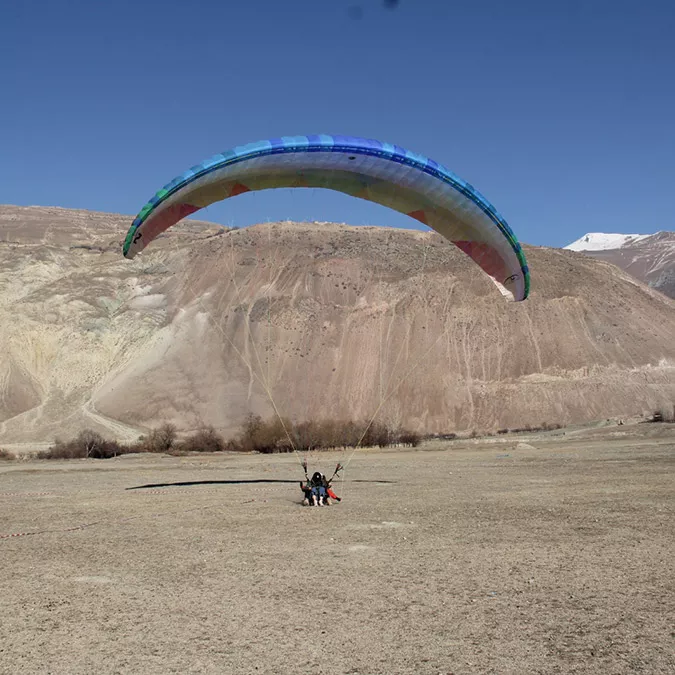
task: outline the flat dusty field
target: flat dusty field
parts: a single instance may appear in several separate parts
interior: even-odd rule
[[[524,438],[528,446],[515,441],[431,444],[418,450],[358,451],[336,489],[344,501],[328,508],[302,508],[297,482],[302,475],[296,456],[130,456],[109,460],[0,462],[0,673],[173,673],[342,674],[535,673],[675,673],[675,429],[652,424],[648,431]],[[318,467],[329,473],[340,454],[321,455]]]

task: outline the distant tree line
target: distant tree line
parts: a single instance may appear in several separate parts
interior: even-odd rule
[[[70,441],[58,439],[47,449],[36,453],[35,457],[39,459],[68,459],[83,458],[106,459],[129,453],[163,453],[179,455],[195,452],[245,452],[276,453],[362,446],[371,447],[405,446],[414,447],[420,444],[421,436],[414,432],[392,428],[380,422],[361,423],[326,420],[294,423],[287,419],[275,418],[265,421],[260,416],[248,415],[238,434],[227,440],[212,427],[205,427],[180,439],[175,425],[164,424],[132,443],[122,443],[104,438],[100,433],[86,428]],[[0,458],[10,459],[9,452],[5,458],[0,450]]]
[[[421,435],[415,432],[393,427],[378,421],[362,422],[328,420],[295,422],[279,417],[264,420],[259,416],[250,414],[245,419],[238,434],[227,440],[212,427],[208,426],[180,438],[175,425],[165,423],[131,443],[123,443],[105,438],[96,431],[85,429],[72,439],[65,441],[58,439],[47,449],[32,455],[38,459],[68,459],[83,458],[106,459],[129,453],[162,453],[180,455],[196,452],[241,452],[280,453],[341,448],[370,447],[416,447],[424,440],[453,440],[458,436],[454,433]],[[675,423],[675,404],[661,406],[650,415],[645,417],[644,422]],[[498,429],[496,434],[549,431],[561,428],[560,424],[543,422],[538,425]],[[13,453],[0,448],[0,461],[17,459]],[[481,433],[473,429],[467,437],[493,436],[495,433]]]

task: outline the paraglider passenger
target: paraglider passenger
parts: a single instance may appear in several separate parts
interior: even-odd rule
[[[326,487],[327,482],[324,475],[319,472],[315,472],[312,477],[311,481],[312,485],[312,501],[314,506],[324,506],[327,498]]]
[[[330,505],[330,500],[328,494],[330,487],[326,477],[317,471],[311,477],[306,484],[300,483],[300,486],[304,493],[303,505],[308,505],[319,506]]]

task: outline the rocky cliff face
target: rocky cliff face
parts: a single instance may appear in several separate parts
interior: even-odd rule
[[[302,418],[379,419],[428,432],[495,428],[547,422],[567,423],[647,411],[675,398],[675,302],[613,267],[573,251],[525,247],[532,272],[532,296],[524,303],[509,303],[468,257],[434,233],[320,223],[270,223],[235,231],[188,220],[154,242],[143,255],[130,262],[121,256],[120,243],[131,219],[122,216],[61,209],[6,207],[0,208],[0,444],[70,436],[85,426],[128,440],[162,421],[172,421],[185,430],[209,423],[229,434],[248,412]]]

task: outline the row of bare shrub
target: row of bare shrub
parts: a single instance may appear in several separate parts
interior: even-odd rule
[[[86,458],[107,459],[131,451],[128,446],[104,439],[99,433],[86,429],[79,433],[76,438],[66,441],[57,438],[53,445],[47,449],[37,453],[36,458],[41,459],[65,459]]]
[[[556,423],[543,422],[538,425],[533,425],[527,424],[522,427],[512,428],[504,428],[497,430],[497,434],[517,433],[528,432],[550,431],[560,429],[562,428],[562,424]]]
[[[380,422],[366,423],[345,422],[328,420],[322,421],[293,423],[288,420],[276,418],[265,421],[259,416],[249,415],[243,423],[240,433],[228,442],[210,426],[179,440],[175,426],[168,424],[162,425],[130,445],[103,438],[98,432],[87,429],[83,430],[73,439],[66,441],[57,439],[51,447],[37,454],[38,459],[68,459],[83,458],[106,459],[129,453],[153,453],[186,454],[192,452],[220,452],[225,451],[270,453],[300,451],[341,447],[372,446],[383,447],[401,445],[416,447],[422,438],[414,432],[393,429]]]
[[[131,444],[126,444],[104,438],[97,432],[86,429],[69,441],[56,440],[52,446],[36,455],[40,459],[63,459],[86,458],[105,459],[132,453],[155,453],[186,454],[192,452],[219,452],[226,451],[272,453],[292,452],[293,448],[299,451],[345,447],[386,447],[399,445],[417,447],[423,438],[419,433],[389,427],[384,423],[374,421],[369,424],[364,422],[325,420],[294,423],[286,419],[275,418],[265,421],[259,416],[249,415],[245,420],[238,435],[227,441],[211,427],[205,427],[182,439],[178,438],[176,427],[171,424],[165,424],[153,430],[146,436]],[[519,428],[497,430],[497,434],[555,430],[561,428],[560,424],[543,422],[538,426],[529,424]],[[675,422],[675,406],[663,406],[646,421]],[[15,460],[15,455],[0,447],[0,460]],[[454,433],[426,437],[447,440],[457,437]],[[469,435],[473,438],[480,436],[475,430]]]
[[[418,433],[392,428],[381,422],[362,422],[326,420],[294,423],[287,419],[275,418],[265,421],[258,415],[248,415],[238,436],[228,442],[226,449],[236,451],[270,453],[292,452],[293,448],[299,451],[361,446],[368,447],[383,447],[401,445],[416,447],[420,443],[421,437]]]
[[[53,445],[46,450],[37,453],[37,459],[68,459],[83,458],[106,459],[125,454],[140,453],[159,453],[182,454],[198,451],[207,452],[218,452],[226,449],[226,444],[222,437],[211,427],[204,428],[183,439],[178,439],[176,427],[170,424],[164,424],[136,442],[128,444],[106,439],[96,432],[88,429],[83,430],[73,439],[66,441],[57,439]]]

